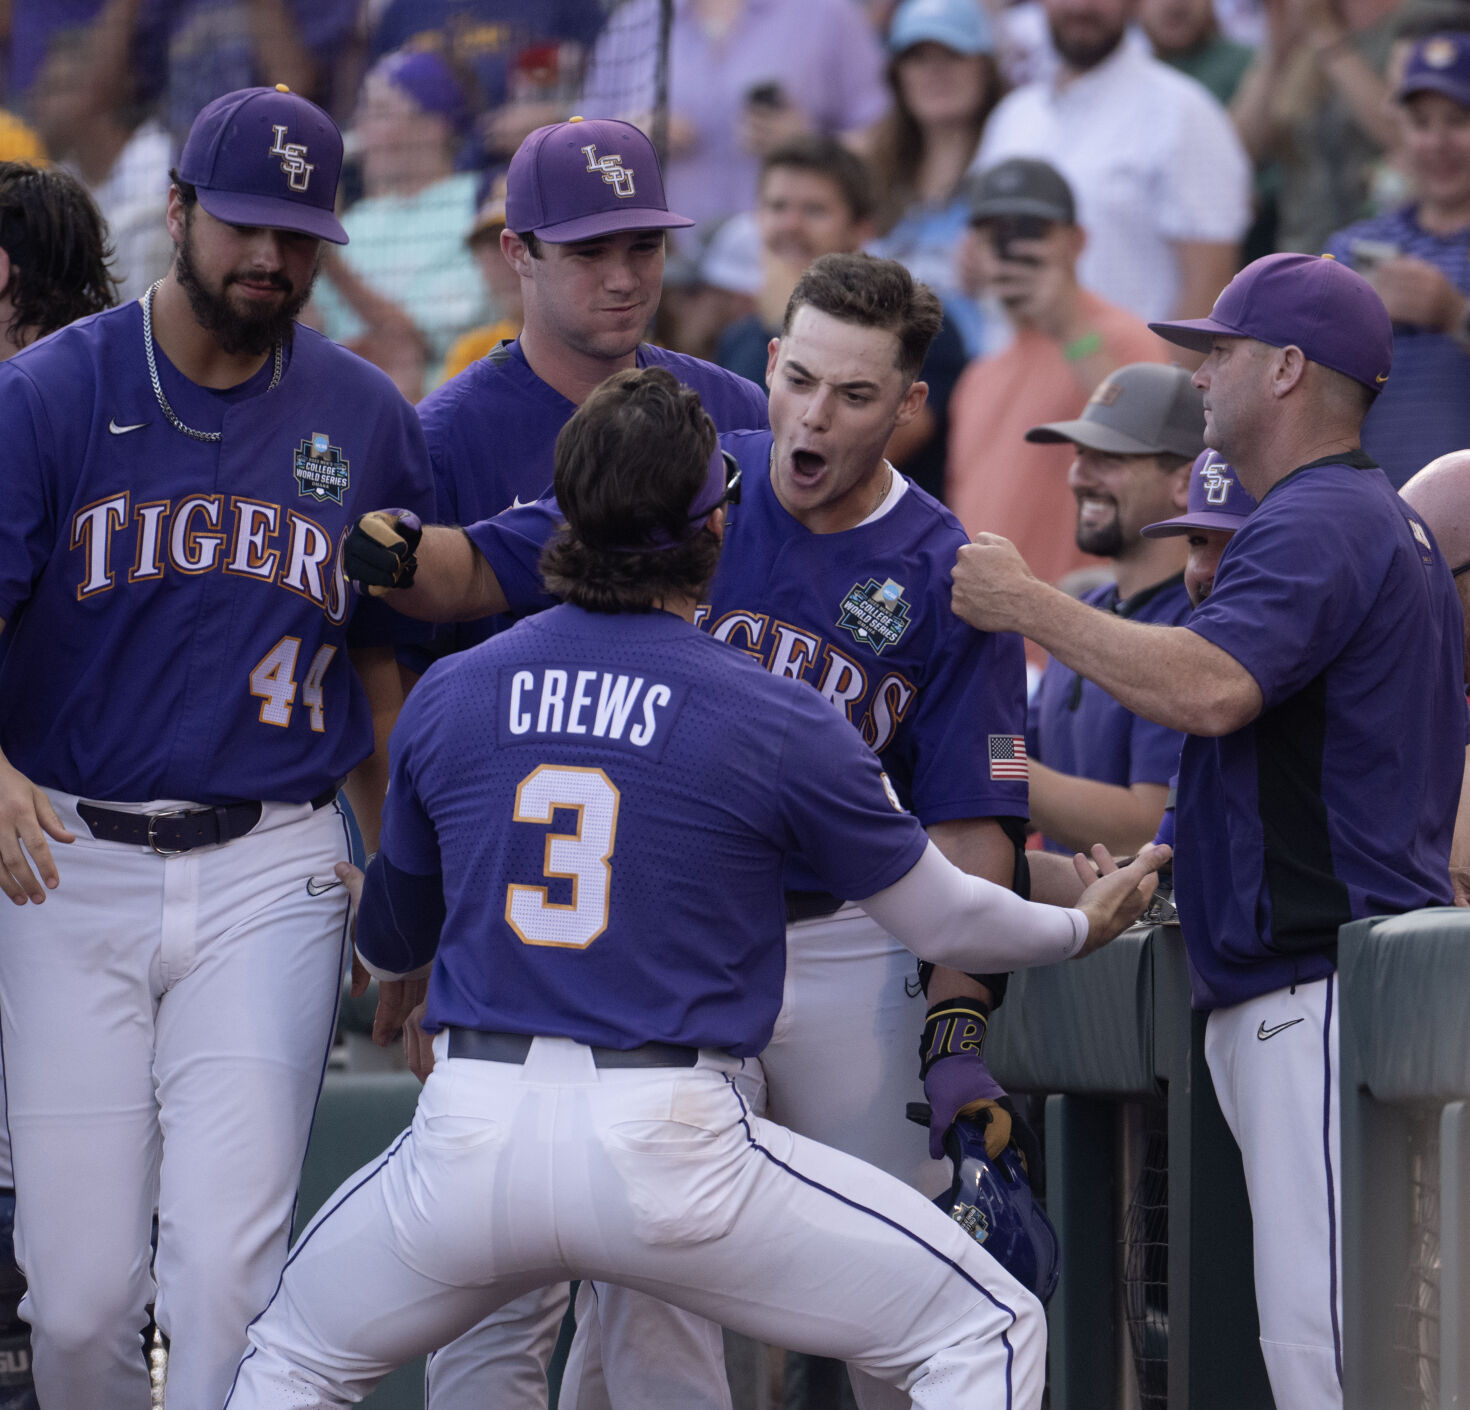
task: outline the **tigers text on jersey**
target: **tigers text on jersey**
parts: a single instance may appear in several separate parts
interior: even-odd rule
[[[779,675],[804,680],[834,705],[878,754],[902,801],[926,824],[955,819],[1028,815],[1025,778],[997,776],[988,751],[990,735],[1019,736],[1024,730],[1024,662],[1019,637],[975,631],[950,610],[949,574],[965,533],[952,514],[910,483],[886,514],[839,533],[813,534],[782,508],[769,479],[771,432],[734,432],[719,438],[744,469],[741,502],[728,511],[724,546],[707,607],[700,608],[697,624]],[[546,603],[537,565],[540,550],[560,519],[554,500],[547,498],[471,527],[469,535],[488,561],[515,611]],[[805,888],[813,883],[793,868],[791,886]]]
[[[556,438],[577,407],[535,374],[516,341],[501,344],[427,397],[418,408],[435,481],[439,523],[467,524],[496,515],[516,502],[531,502],[546,491],[552,482]],[[761,388],[713,363],[645,343],[636,350],[638,367],[661,366],[699,394],[704,408],[720,431],[767,426],[766,396]],[[429,653],[413,647],[401,654],[405,663],[422,672],[433,657],[474,644],[507,624],[506,618],[489,618],[439,627]]]
[[[193,440],[168,423],[153,392],[144,356],[141,307],[135,303],[74,323],[0,367],[0,422],[6,429],[0,606],[9,646],[0,673],[0,748],[34,782],[91,798],[134,801],[174,799],[210,804],[242,799],[306,802],[372,752],[372,729],[366,697],[348,661],[348,646],[386,644],[421,631],[375,603],[358,602],[340,573],[340,544],[357,514],[390,503],[428,513],[434,498],[423,442],[413,410],[377,369],[298,325],[279,386],[270,389],[273,360],[242,386],[218,393],[191,383],[155,350],[163,391],[181,422],[198,430],[223,432],[219,443]]]
[[[423,877],[441,873],[447,907],[424,1025],[555,1035],[622,1049],[653,1040],[753,1054],[766,1045],[781,1002],[785,968],[782,874],[785,855],[801,849],[824,888],[860,900],[902,878],[928,845],[921,827],[889,799],[876,758],[814,693],[759,670],[665,611],[605,616],[562,605],[434,666],[411,694],[395,729],[381,852],[395,867]]]

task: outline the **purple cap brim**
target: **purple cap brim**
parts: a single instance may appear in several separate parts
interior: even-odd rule
[[[1198,352],[1209,352],[1214,336],[1244,337],[1249,335],[1236,328],[1212,318],[1199,319],[1165,322],[1149,322],[1149,329],[1168,342]]]
[[[1204,512],[1195,514],[1187,514],[1145,526],[1138,531],[1145,537],[1158,538],[1182,535],[1193,529],[1217,530],[1231,532],[1239,530],[1247,521],[1248,516],[1219,512]]]
[[[617,210],[599,212],[541,228],[534,232],[538,239],[551,243],[570,243],[624,231],[681,228],[693,226],[695,221],[663,209],[647,208],[622,208]]]
[[[349,243],[347,232],[333,213],[284,198],[211,190],[199,186],[198,201],[210,215],[228,224],[284,230],[306,235],[340,245]]]
[[[1448,97],[1462,106],[1470,106],[1470,91],[1463,79],[1459,79],[1450,72],[1439,73],[1420,72],[1407,79],[1402,83],[1395,96],[1401,101],[1422,92],[1436,92]]]

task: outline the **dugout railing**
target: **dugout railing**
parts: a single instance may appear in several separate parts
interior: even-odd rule
[[[1470,1406],[1470,910],[1442,908],[1344,926],[1339,945],[1341,1073],[1344,1305],[1343,1329],[1345,1410],[1440,1410]]]
[[[985,1053],[996,1078],[1012,1092],[1045,1096],[1046,1199],[1062,1245],[1062,1275],[1048,1311],[1051,1410],[1123,1410],[1166,1405],[1172,1410],[1270,1410],[1272,1403],[1259,1348],[1253,1293],[1249,1218],[1239,1155],[1218,1107],[1203,1055],[1204,1017],[1191,1011],[1182,941],[1177,925],[1133,930],[1085,961],[1013,974],[1009,995],[993,1021]],[[1156,1161],[1135,1159],[1139,1111],[1161,1138],[1149,1144]]]

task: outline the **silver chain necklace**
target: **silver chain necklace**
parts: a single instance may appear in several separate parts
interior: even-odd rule
[[[222,432],[201,432],[183,423],[170,406],[163,391],[155,359],[152,326],[152,306],[155,293],[163,281],[159,279],[147,291],[143,300],[143,327],[146,360],[152,386],[158,404],[165,417],[176,430],[195,440],[210,443],[222,441]],[[274,390],[281,380],[283,369],[283,341],[275,343],[273,376],[266,392]]]

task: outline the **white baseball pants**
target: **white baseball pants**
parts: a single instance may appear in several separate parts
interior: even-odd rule
[[[246,1326],[268,1301],[285,1258],[300,1169],[333,1030],[346,944],[347,896],[331,869],[350,854],[341,806],[267,805],[255,831],[231,843],[163,858],[149,849],[93,840],[70,795],[50,795],[77,842],[55,849],[61,882],[41,906],[5,907],[0,922],[0,1023],[17,1195],[16,1253],[30,1285],[21,1310],[33,1328],[34,1372],[40,1403],[49,1410],[147,1410],[150,1392],[141,1336],[154,1289],[149,1237],[156,1203],[159,1219],[156,1319],[172,1342],[166,1395],[170,1410],[221,1405],[245,1342]]]
[[[767,1078],[765,1115],[802,1135],[847,1152],[932,1196],[948,1186],[952,1174],[949,1162],[929,1159],[927,1130],[905,1120],[906,1103],[924,1099],[917,1058],[927,1002],[916,990],[915,957],[854,904],[829,916],[798,922],[787,928],[787,961],[783,1005],[761,1063]],[[577,1331],[562,1383],[559,1410],[731,1410],[720,1330],[681,1310],[612,1284],[584,1291],[577,1304]],[[432,1357],[429,1381],[429,1410],[482,1410],[486,1404],[545,1404],[510,1397],[525,1361],[548,1365],[557,1330],[546,1331],[540,1293],[503,1310]],[[853,1367],[854,1393],[862,1410],[905,1410],[907,1396]]]
[[[444,1034],[413,1125],[380,1160],[346,1182],[293,1250],[277,1296],[254,1324],[229,1408],[343,1406],[360,1399],[389,1369],[446,1342],[531,1288],[576,1277],[618,1281],[756,1338],[850,1361],[908,1391],[919,1410],[982,1405],[1035,1407],[1042,1393],[1045,1332],[1040,1304],[922,1196],[875,1169],[751,1114],[739,1088],[739,1061],[706,1054],[695,1069],[596,1069],[590,1051],[565,1039],[537,1039],[524,1065],[449,1058]]]
[[[1241,1149],[1253,1227],[1254,1273],[1262,1349],[1275,1401],[1282,1410],[1341,1410],[1341,1200],[1337,986],[1334,976],[1212,1012],[1207,1020],[1205,1050],[1221,1109]]]

